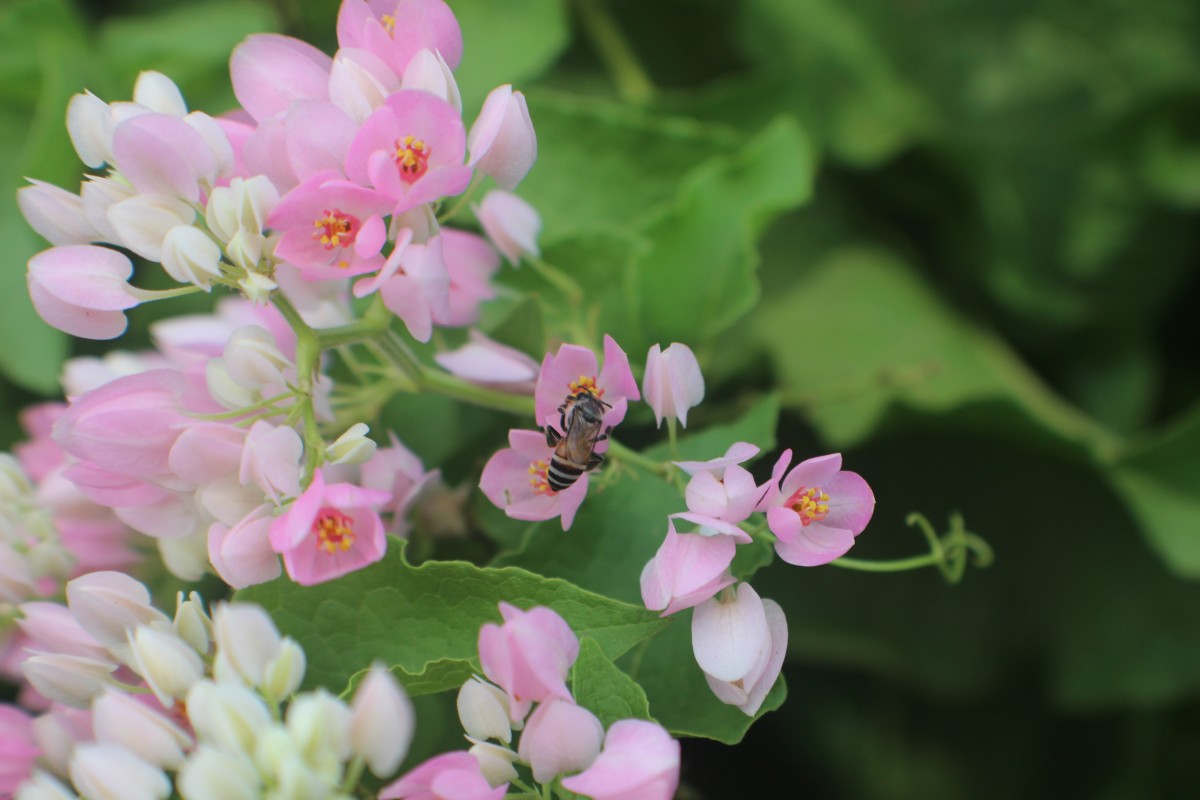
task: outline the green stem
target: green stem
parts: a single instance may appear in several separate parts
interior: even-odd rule
[[[671,475],[676,468],[668,462],[661,462],[650,458],[621,444],[620,442],[610,439],[606,456],[616,461],[633,465],[669,480]]]
[[[360,757],[356,757],[350,764],[347,770],[346,775],[340,788],[342,793],[348,795],[352,793],[356,787],[362,775],[365,764],[364,759]]]
[[[374,301],[362,318],[354,323],[315,331],[318,343],[322,350],[379,338],[389,329],[391,316],[378,293]]]
[[[275,404],[282,401],[293,397],[295,392],[289,391],[261,401],[253,405],[227,412],[210,414],[191,414],[191,418],[207,421],[221,421],[235,419],[249,413],[260,410],[266,410],[275,413],[282,413],[282,411],[274,408]]]
[[[437,219],[438,223],[444,223],[458,214],[469,201],[479,186],[484,176],[482,172],[476,172],[467,188],[458,198],[450,209],[438,214]]]
[[[941,565],[942,560],[939,554],[930,553],[924,555],[902,559],[879,561],[845,558],[840,558],[830,562],[831,565],[854,570],[869,572],[896,572],[912,570],[929,566]]]
[[[669,447],[672,460],[679,460],[677,436],[676,423],[677,421],[675,417],[671,417],[667,418]]]
[[[535,406],[532,397],[499,392],[470,383],[442,371],[423,367],[416,380],[420,388],[436,392],[440,394],[478,406],[520,415],[533,415]]]
[[[276,293],[272,298],[275,305],[292,328],[296,336],[297,389],[300,396],[292,413],[298,413],[303,419],[303,436],[306,459],[305,472],[305,485],[309,482],[324,458],[324,442],[317,424],[313,398],[314,378],[318,371],[321,349],[319,335],[301,317],[289,300],[281,293]]]
[[[127,292],[132,296],[142,302],[150,302],[188,295],[203,291],[200,287],[193,285],[189,285],[172,289],[162,290],[149,290],[131,286],[127,287]]]
[[[620,97],[627,102],[637,105],[646,105],[653,99],[656,89],[602,0],[575,0],[574,4],[587,34],[596,48],[600,57],[611,73]]]
[[[571,305],[578,311],[582,304],[584,295],[583,290],[575,280],[559,269],[537,257],[526,257],[526,261],[536,271],[563,294]]]

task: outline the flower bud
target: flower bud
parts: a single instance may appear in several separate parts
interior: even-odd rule
[[[32,655],[21,663],[22,672],[34,689],[47,698],[77,708],[85,708],[89,706],[91,699],[107,685],[109,675],[116,669],[115,665],[87,657],[29,651]]]
[[[51,705],[50,711],[33,720],[33,738],[40,751],[40,761],[56,775],[65,778],[68,774],[68,770],[70,759],[79,743],[94,740],[91,711],[59,704]]]
[[[240,230],[226,243],[225,250],[230,261],[236,266],[253,273],[256,269],[266,248],[267,240],[261,233],[251,231]]]
[[[273,503],[280,503],[280,494],[295,497],[303,491],[300,484],[303,443],[298,433],[289,426],[274,426],[264,420],[260,420],[251,427],[246,437],[239,466],[238,481],[243,486],[256,485]]]
[[[259,325],[246,325],[234,331],[224,349],[224,358],[227,371],[235,381],[250,386],[283,385],[283,372],[294,365],[279,349],[274,335]]]
[[[264,669],[264,682],[262,688],[267,697],[279,700],[289,697],[298,689],[303,680],[306,667],[306,658],[302,647],[290,637],[283,637],[280,643],[279,651],[275,657],[266,662]]]
[[[132,262],[119,252],[106,248],[87,245],[66,245],[51,248],[35,255],[29,260],[27,276],[30,296],[37,312],[51,326],[75,336],[99,340],[116,338],[125,331],[127,324],[124,311],[139,304],[128,281],[132,273]]]
[[[30,185],[17,190],[17,198],[19,207],[28,224],[40,235],[53,245],[86,244],[101,240],[101,236],[88,221],[84,211],[83,202],[80,196],[48,183],[30,179]]]
[[[209,680],[201,680],[194,685],[186,697],[189,719],[199,740],[208,743],[225,753],[236,755],[253,751],[257,738],[271,726],[271,715],[261,698],[252,690],[234,683],[215,683]]]
[[[190,226],[195,218],[195,211],[183,200],[156,194],[136,194],[109,207],[107,215],[122,244],[140,256],[154,262],[162,262],[164,241],[171,230],[178,226]]]
[[[658,724],[644,720],[626,719],[613,723],[607,733],[602,752],[585,772],[562,780],[561,785],[569,791],[590,797],[608,800],[669,800],[674,797],[679,780],[680,758],[680,745]]]
[[[477,677],[471,677],[460,689],[457,699],[457,707],[460,720],[468,737],[480,740],[495,739],[508,744],[511,740],[511,730],[507,697],[500,688]]]
[[[648,353],[643,383],[643,397],[654,411],[657,425],[661,427],[663,418],[676,418],[686,427],[687,410],[699,404],[704,396],[704,383],[697,360],[690,348],[679,343],[673,343],[663,352],[656,343]]]
[[[77,800],[77,796],[66,787],[56,778],[44,772],[35,769],[30,779],[20,784],[14,798],[18,800]]]
[[[380,777],[388,777],[396,771],[407,754],[414,732],[415,722],[412,704],[403,688],[389,670],[376,663],[358,688],[351,706],[349,737],[351,747],[355,755],[364,759],[371,772]]]
[[[469,164],[484,174],[492,176],[501,189],[512,190],[520,183],[534,163],[537,155],[537,140],[523,94],[507,84],[496,88],[487,96],[479,115],[468,134]]]
[[[207,541],[205,529],[201,526],[190,534],[180,538],[157,538],[156,543],[160,557],[164,565],[171,574],[184,581],[193,582],[200,580],[208,570],[209,564],[207,554]]]
[[[265,275],[250,270],[247,275],[238,281],[238,285],[246,299],[256,304],[266,304],[269,300],[271,292],[278,288],[278,284]]]
[[[361,126],[374,110],[383,105],[388,95],[400,89],[400,83],[394,71],[376,55],[368,51],[355,48],[342,48],[334,57],[329,76],[329,94],[332,101]]]
[[[452,71],[438,52],[424,49],[413,56],[405,68],[401,83],[401,89],[419,89],[433,94],[446,101],[461,114],[462,110],[462,102],[460,93]]]
[[[169,708],[174,705],[174,699],[186,696],[191,687],[204,675],[204,665],[198,654],[169,627],[160,630],[144,624],[127,633],[132,653],[131,668],[145,680],[161,704]]]
[[[281,638],[271,617],[259,606],[247,603],[223,603],[216,606],[213,615],[214,635],[218,651],[227,660],[243,683],[257,688],[263,685],[266,665],[279,655],[281,647]]]
[[[229,373],[224,358],[212,358],[205,363],[205,383],[211,397],[224,408],[235,410],[251,406],[255,401],[255,394],[252,389],[235,380]]]
[[[557,776],[586,769],[599,754],[604,735],[603,725],[590,711],[569,701],[554,699],[539,705],[529,719],[521,736],[518,751],[521,759],[531,765],[534,778],[541,783],[549,783]]]
[[[93,728],[96,741],[120,746],[149,763],[164,769],[178,769],[184,761],[184,750],[190,746],[192,740],[181,728],[143,703],[122,692],[109,688],[93,701]]]
[[[189,225],[175,227],[168,231],[162,243],[162,267],[172,278],[181,283],[191,283],[207,291],[211,291],[212,279],[220,276],[221,249],[210,237],[195,227]]]
[[[506,691],[509,703],[510,718],[515,721],[523,720],[528,713],[532,702],[541,702],[554,697],[571,701],[571,695],[565,684],[565,678],[579,651],[578,638],[563,619],[554,611],[545,607],[536,607],[527,612],[503,602],[498,605],[504,618],[504,625],[486,624],[481,628],[478,641],[479,658],[485,675]]]
[[[32,566],[26,558],[5,542],[0,541],[0,602],[17,604],[37,594],[36,578]]]
[[[98,168],[112,160],[111,149],[114,123],[108,105],[89,91],[73,95],[67,106],[67,129],[73,145],[82,162],[89,167]]]
[[[146,70],[139,73],[134,85],[133,94],[133,101],[148,108],[154,112],[173,116],[182,117],[187,113],[187,106],[177,85],[168,76],[156,71]]]
[[[176,634],[201,655],[208,654],[212,636],[212,621],[204,609],[202,599],[198,593],[193,590],[185,601],[183,591],[177,593],[177,611],[172,624]]]
[[[176,781],[179,794],[188,800],[258,800],[262,797],[261,782],[257,771],[252,763],[244,756],[227,753],[202,744],[188,759],[178,774]]]
[[[473,745],[468,752],[475,757],[479,764],[481,773],[492,788],[496,788],[519,777],[514,765],[519,755],[509,748],[487,742],[482,742],[471,739]]]
[[[487,236],[512,265],[516,266],[523,256],[538,258],[540,253],[537,243],[537,236],[541,229],[542,222],[539,214],[530,204],[513,194],[498,190],[492,190],[474,210]]]
[[[19,608],[21,616],[16,621],[21,630],[31,641],[34,647],[58,654],[82,656],[105,662],[111,657],[109,651],[100,645],[81,627],[76,619],[66,607],[57,603],[42,601],[22,603]]]
[[[136,195],[136,191],[130,186],[122,181],[96,175],[88,175],[81,185],[80,194],[83,212],[87,222],[99,233],[99,241],[122,245],[122,240],[108,217],[108,209],[118,203]]]
[[[267,218],[279,199],[278,190],[266,176],[259,175],[249,179],[234,177],[228,186],[214,189],[206,207],[206,221],[210,230],[223,242],[230,242],[240,230],[255,234],[261,233]]]
[[[286,728],[288,733],[297,744],[306,762],[320,771],[335,769],[349,758],[352,752],[348,733],[352,714],[344,703],[321,687],[313,692],[299,695],[289,705],[286,718]]]
[[[148,763],[122,747],[111,744],[87,743],[79,746],[72,759],[69,770],[71,780],[82,796],[91,800],[163,800],[171,794],[171,783],[161,769]]]
[[[325,449],[330,464],[361,464],[369,460],[375,453],[377,445],[373,440],[368,437],[369,427],[363,423],[357,423],[353,425]]]
[[[749,584],[742,583],[726,597],[713,598],[697,607],[693,617],[693,651],[710,687],[720,701],[736,706],[751,718],[757,712],[780,672],[786,652],[788,630],[783,611],[774,601],[761,599]]]

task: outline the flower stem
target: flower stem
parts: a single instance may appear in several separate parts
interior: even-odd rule
[[[324,458],[324,442],[317,424],[313,398],[314,377],[318,372],[321,345],[318,333],[305,322],[291,303],[280,291],[272,296],[274,304],[292,328],[296,336],[297,389],[300,396],[294,409],[303,418],[303,436],[306,459],[305,470],[305,486],[310,482],[314,473]]]
[[[176,288],[163,290],[148,290],[128,285],[127,292],[141,302],[150,302],[183,296],[203,291],[200,287],[193,285],[189,285]]]
[[[437,215],[437,221],[440,223],[445,223],[461,212],[464,206],[468,203],[482,181],[484,174],[477,171],[474,175],[466,190],[460,195],[454,204],[447,210]]]
[[[524,259],[544,278],[562,292],[570,304],[577,310],[581,307],[584,295],[583,290],[575,280],[561,270],[537,257],[528,257]]]
[[[627,447],[614,440],[610,440],[606,455],[616,461],[633,465],[668,480],[676,468],[668,462],[659,462]]]
[[[348,795],[352,793],[356,787],[362,775],[365,764],[363,757],[356,757],[348,766],[345,777],[340,788],[342,793]]]
[[[653,99],[656,89],[602,0],[575,0],[574,5],[583,24],[584,29],[613,77],[619,95],[624,101],[636,105],[646,105]]]
[[[897,572],[917,569],[940,564],[943,560],[939,554],[930,553],[925,555],[901,559],[880,561],[846,558],[840,558],[830,562],[831,565],[854,570],[869,572]]]
[[[962,516],[958,514],[951,515],[949,532],[939,537],[923,515],[915,512],[910,514],[906,521],[909,526],[918,526],[927,542],[931,551],[924,555],[901,559],[877,561],[847,558],[840,558],[830,562],[834,566],[868,572],[899,572],[933,566],[937,567],[947,582],[953,585],[961,581],[969,558],[973,560],[976,567],[984,568],[990,565],[993,559],[993,551],[984,539],[965,530]]]

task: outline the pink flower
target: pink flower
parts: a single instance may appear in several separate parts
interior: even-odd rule
[[[114,130],[112,146],[114,160],[121,173],[140,194],[160,195],[198,202],[203,187],[212,188],[221,167],[208,139],[185,119],[167,114],[142,114],[122,121]]]
[[[668,520],[667,538],[644,568],[641,577],[641,590],[644,603],[648,609],[662,612],[663,617],[706,601],[736,580],[728,571],[736,550],[736,539],[725,535],[706,536],[698,533],[680,534],[676,532],[673,520]]]
[[[646,401],[654,411],[657,424],[660,428],[663,418],[676,418],[686,427],[687,410],[699,404],[704,396],[704,383],[695,354],[685,345],[673,343],[663,352],[657,344],[651,347],[647,356],[646,367],[642,386]]]
[[[354,295],[364,297],[378,290],[386,306],[404,322],[410,334],[419,341],[425,342],[430,339],[434,320],[444,318],[448,310],[450,280],[443,256],[443,236],[438,236],[423,244],[407,244],[407,239],[397,243],[378,275],[360,280],[354,287]]]
[[[236,589],[267,582],[279,576],[281,572],[279,558],[271,546],[270,533],[274,519],[271,514],[271,506],[264,504],[253,511],[241,521],[231,527],[218,522],[211,524],[208,533],[208,551],[210,562],[217,573],[227,584]]]
[[[169,453],[180,435],[192,422],[180,409],[180,399],[184,386],[183,376],[175,370],[152,370],[117,379],[76,399],[54,426],[53,437],[65,450],[86,464],[110,474],[169,486],[178,482],[169,465]],[[75,467],[67,476],[74,479]]]
[[[778,537],[774,547],[783,560],[795,565],[810,566],[825,564],[845,554],[871,519],[875,500],[869,486],[858,474],[841,470],[841,454],[834,454],[812,458],[800,463],[789,472],[778,489],[774,486],[791,462],[792,450],[786,450],[773,469],[771,486],[757,509],[766,511],[769,529]]]
[[[598,800],[671,800],[678,785],[680,764],[680,746],[663,727],[653,722],[633,719],[616,721],[608,730],[603,749],[596,761],[583,773],[560,781],[566,790]]]
[[[399,214],[440,198],[461,193],[471,180],[472,169],[464,164],[465,134],[460,116],[451,105],[435,96],[419,90],[402,90],[389,96],[386,102],[365,121],[349,148],[346,157],[346,174],[353,182],[374,187],[394,201],[393,214]]]
[[[516,195],[500,190],[493,190],[486,195],[481,203],[474,210],[485,232],[495,246],[512,265],[516,266],[523,256],[537,257],[541,254],[537,244],[537,236],[542,226],[541,218],[534,207]]]
[[[468,343],[453,351],[435,354],[434,360],[450,373],[471,382],[515,393],[532,394],[539,369],[539,364],[523,352],[496,342],[475,329],[468,331]]]
[[[397,75],[402,75],[410,60],[421,50],[437,51],[452,69],[456,67],[461,59],[463,44],[458,22],[450,8],[441,0],[342,0],[337,21],[337,35],[340,48],[358,48],[369,51],[389,65]]]
[[[456,327],[470,325],[477,321],[481,303],[497,296],[490,282],[500,265],[499,254],[481,237],[470,233],[445,228],[438,238],[442,240],[445,266],[449,276],[448,314],[433,320],[441,325]]]
[[[50,325],[72,335],[90,339],[113,339],[123,334],[127,326],[124,311],[137,305],[139,301],[128,281],[133,269],[132,264],[125,256],[111,249],[88,245],[67,245],[52,248],[37,254],[29,260],[27,277],[30,296],[39,315]]]
[[[293,101],[304,99],[328,100],[328,82],[332,59],[315,47],[297,39],[275,34],[256,34],[249,37],[234,49],[230,59],[230,71],[234,92],[240,105],[257,122],[287,111]]]
[[[297,267],[305,280],[337,280],[378,270],[383,262],[380,252],[388,236],[382,217],[389,213],[392,203],[386,196],[341,179],[331,172],[322,172],[313,176],[284,196],[268,218],[269,227],[284,234],[275,249],[275,256]]]
[[[13,797],[18,785],[31,776],[35,762],[41,751],[34,741],[33,719],[14,705],[0,705],[0,797]]]
[[[564,680],[579,652],[579,640],[562,617],[547,607],[538,607],[525,611],[502,602],[498,605],[504,620],[503,625],[485,624],[480,630],[478,644],[479,657],[484,674],[508,694],[509,710],[513,722],[523,720],[534,702],[542,702],[555,698],[574,702]]]
[[[512,518],[529,521],[545,520],[560,516],[563,531],[570,528],[577,510],[587,493],[588,475],[583,473],[574,484],[559,493],[550,488],[547,475],[554,448],[547,445],[544,434],[535,431],[511,430],[509,434],[510,448],[500,450],[489,459],[481,474],[480,487],[489,500]]]
[[[390,493],[391,499],[379,509],[393,515],[393,532],[400,536],[407,536],[408,526],[406,515],[411,505],[425,488],[440,477],[440,470],[426,471],[420,459],[399,441],[394,433],[389,433],[390,447],[377,449],[372,457],[361,466],[361,483],[364,488]]]
[[[513,91],[511,85],[505,84],[495,89],[488,95],[468,137],[470,156],[469,164],[484,174],[491,176],[503,190],[512,190],[520,183],[535,162],[537,154],[537,141],[524,95]]]
[[[396,781],[382,789],[379,795],[380,800],[503,800],[507,790],[507,784],[492,789],[482,774],[478,760],[470,752],[456,751],[437,756],[422,763]]]
[[[760,448],[748,443],[736,443],[728,449],[726,456],[706,462],[675,462],[677,466],[692,475],[685,492],[686,501],[690,512],[734,524],[744,521],[753,513],[769,489],[770,483],[760,486],[756,484],[751,474],[738,464],[758,454]]]
[[[540,783],[550,783],[556,776],[580,771],[590,766],[599,753],[604,735],[603,725],[593,713],[571,701],[554,698],[539,705],[528,720],[520,738],[519,749],[520,758],[531,766],[534,779]]]
[[[754,716],[780,673],[786,652],[788,632],[783,610],[774,601],[761,599],[749,584],[742,583],[725,596],[715,597],[697,606],[692,619],[693,651],[711,689],[722,702],[736,706],[749,716]]]
[[[391,499],[387,492],[365,489],[344,483],[327,485],[321,471],[316,470],[311,484],[286,512],[272,522],[269,537],[272,548],[281,554],[289,576],[302,585],[317,584],[362,568],[382,558],[386,549],[386,537],[382,522],[376,508]]]
[[[568,344],[562,345],[554,356],[547,354],[542,363],[535,392],[535,415],[538,426],[560,427],[560,413],[558,409],[567,398],[583,390],[589,391],[611,406],[605,415],[604,422],[606,426],[615,426],[625,417],[628,400],[639,400],[640,395],[625,353],[609,335],[604,336],[604,368],[598,371],[596,355],[589,348]]]
[[[281,191],[292,190],[301,182],[320,175],[341,179],[346,152],[359,127],[348,114],[335,104],[319,99],[294,100],[285,111],[261,121],[257,129],[243,142],[242,157],[249,172],[264,174]]]

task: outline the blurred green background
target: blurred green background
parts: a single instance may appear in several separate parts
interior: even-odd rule
[[[763,393],[779,392],[778,444],[807,454],[839,449],[877,491],[877,515],[854,552],[865,559],[906,556],[921,548],[903,518],[918,509],[939,526],[956,510],[995,547],[996,564],[950,588],[932,571],[884,576],[776,566],[755,576],[756,589],[784,605],[791,628],[788,701],[732,748],[695,739],[684,744],[686,797],[743,797],[746,783],[781,780],[804,796],[877,798],[1194,797],[1200,776],[1200,278],[1200,5],[1186,0],[1021,1],[718,0],[449,0],[462,22],[466,51],[459,77],[468,122],[491,86],[508,81],[525,91],[539,137],[540,161],[518,192],[543,212],[546,259],[575,274],[595,301],[595,324],[616,334],[635,361],[651,342],[687,341],[703,358],[709,394],[693,425],[733,418]],[[106,100],[127,99],[138,70],[156,68],[177,80],[192,107],[219,114],[233,105],[226,67],[230,48],[251,31],[283,30],[333,51],[333,0],[72,3],[68,0],[5,0],[0,9],[0,139],[4,146],[0,225],[6,264],[0,272],[0,437],[15,441],[18,408],[55,392],[63,358],[105,348],[67,340],[37,320],[24,292],[24,261],[45,245],[23,224],[12,193],[26,175],[75,189],[80,169],[62,126],[67,98],[86,86]],[[410,442],[430,463],[466,480],[512,420],[465,411],[413,430]],[[154,309],[137,310],[126,347],[142,342]],[[563,322],[544,309],[547,331]]]

